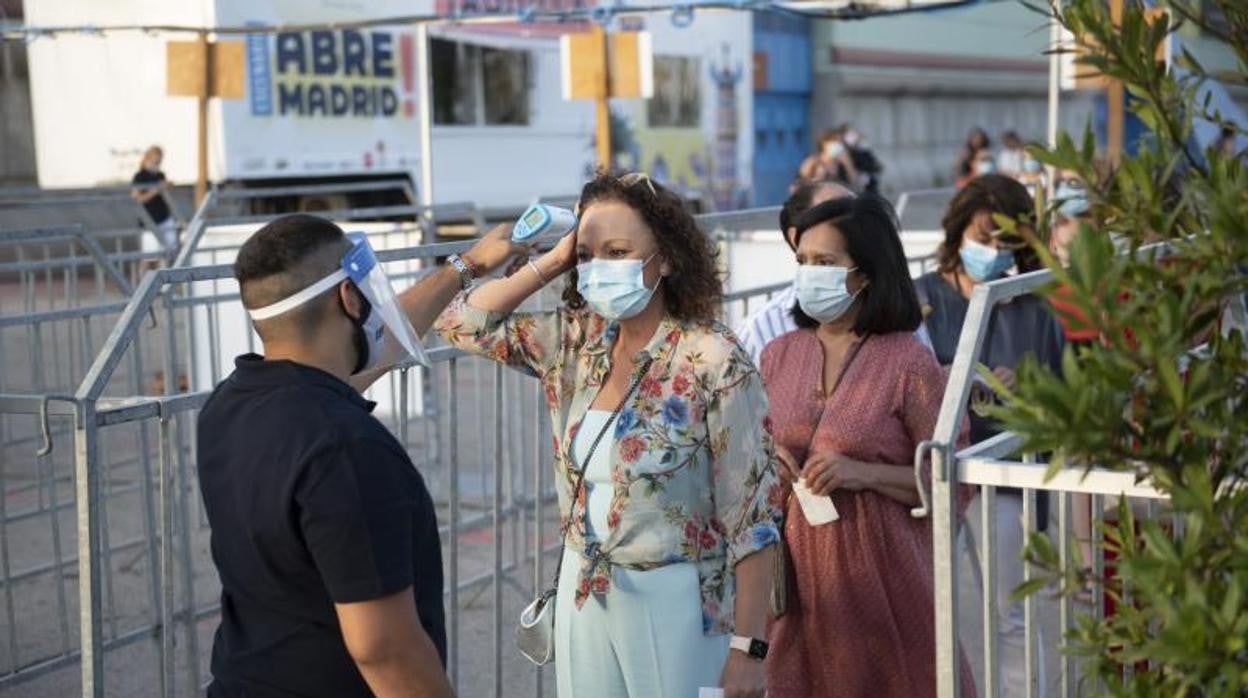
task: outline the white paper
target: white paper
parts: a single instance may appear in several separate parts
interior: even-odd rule
[[[724,692],[722,688],[701,687],[698,694],[698,698],[724,698]]]
[[[833,522],[839,520],[839,515],[830,497],[816,495],[811,492],[803,479],[800,478],[792,485],[804,515],[810,525],[817,526]]]

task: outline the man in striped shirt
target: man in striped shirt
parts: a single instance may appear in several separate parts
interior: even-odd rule
[[[763,350],[774,339],[797,329],[791,313],[796,301],[794,287],[791,285],[767,301],[762,307],[748,317],[737,331],[739,340],[758,366]],[[815,206],[833,199],[854,196],[853,192],[840,184],[828,181],[802,182],[785,202],[779,216],[780,229],[787,243],[795,253],[796,222],[801,215]],[[922,343],[930,349],[932,345],[922,322],[915,334]]]

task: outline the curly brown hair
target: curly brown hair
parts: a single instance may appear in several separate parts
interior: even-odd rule
[[[606,201],[622,202],[638,213],[654,235],[660,253],[669,265],[670,273],[660,281],[665,287],[663,296],[666,312],[681,322],[708,322],[718,318],[722,306],[723,288],[717,263],[718,250],[687,209],[681,197],[644,175],[638,174],[619,175],[601,172],[583,187],[576,209],[581,213],[592,203]],[[562,296],[568,308],[578,309],[585,307],[585,301],[577,289],[577,271],[572,269]]]

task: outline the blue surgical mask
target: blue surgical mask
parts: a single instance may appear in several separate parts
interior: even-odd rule
[[[976,282],[983,282],[990,281],[1000,276],[1015,264],[1012,251],[999,249],[973,241],[966,240],[960,250],[960,257],[966,273]]]
[[[847,287],[848,274],[855,269],[839,266],[801,265],[798,269],[795,282],[795,293],[800,309],[807,315],[822,324],[833,322],[843,316],[853,303],[857,295],[849,291]]]
[[[990,160],[980,160],[975,163],[975,168],[976,174],[980,175],[993,174],[996,170],[996,166],[994,161]]]
[[[1081,186],[1071,184],[1067,182],[1062,182],[1057,187],[1053,198],[1058,204],[1058,212],[1067,217],[1077,217],[1087,212],[1090,208],[1085,188]]]
[[[1023,166],[1024,171],[1029,174],[1039,174],[1043,168],[1041,162],[1036,159],[1028,156],[1024,161]]]
[[[654,255],[646,260],[614,260],[594,259],[578,265],[578,291],[594,312],[611,321],[631,318],[646,308],[657,288],[648,288],[644,281],[644,268],[653,259]]]

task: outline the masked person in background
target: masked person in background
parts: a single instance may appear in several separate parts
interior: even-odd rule
[[[849,151],[852,162],[858,173],[857,189],[867,193],[878,193],[880,176],[883,172],[884,166],[875,155],[866,139],[862,137],[861,133],[847,123],[841,129],[843,133],[843,141]]]
[[[916,288],[924,307],[926,322],[938,361],[945,367],[953,363],[969,304],[969,299],[976,285],[998,279],[1014,268],[1023,273],[1038,268],[1038,259],[1018,242],[1005,239],[993,215],[1035,220],[1034,204],[1025,187],[1015,180],[995,173],[974,178],[951,201],[942,222],[945,238],[938,250],[938,269],[916,279]],[[1014,387],[1014,371],[1025,355],[1033,355],[1041,364],[1059,372],[1064,342],[1062,331],[1045,299],[1028,294],[992,308],[988,331],[979,359],[1008,387]],[[1019,490],[1000,488],[996,514],[999,619],[1002,677],[1005,695],[1025,695],[1025,679],[1023,603],[1010,600],[1011,592],[1023,581],[1020,553],[1023,546],[1022,497]],[[970,417],[971,443],[979,443],[1000,432],[996,423],[973,412]],[[1038,504],[1039,531],[1044,529],[1047,518],[1047,498],[1040,496]],[[1040,694],[1044,695],[1044,671],[1039,672]]]
[[[986,131],[979,127],[974,127],[969,131],[965,142],[959,151],[953,170],[953,178],[957,187],[960,188],[975,175],[975,161],[978,154],[982,151],[991,152],[992,143]]]
[[[762,353],[762,371],[771,407],[771,421],[786,483],[800,479],[814,496],[830,496],[840,519],[812,525],[797,496],[789,498],[783,535],[793,564],[790,611],[772,624],[769,640],[780,650],[767,660],[769,695],[775,698],[894,697],[935,696],[936,675],[930,520],[911,517],[910,508],[920,502],[912,465],[917,444],[931,438],[943,396],[944,376],[934,357],[913,335],[923,321],[891,207],[881,198],[869,196],[836,199],[814,206],[796,222],[797,302],[792,312],[800,329],[774,340]],[[969,664],[963,658],[961,672],[964,694],[975,691]],[[974,492],[964,487],[961,499],[964,509]]]
[[[799,168],[799,180],[811,182],[836,182],[852,190],[859,177],[849,150],[843,140],[843,133],[838,130],[827,130],[821,136],[817,145],[817,152],[807,157]]]
[[[1002,135],[1002,147],[998,152],[995,159],[998,171],[1003,175],[1016,178],[1023,172],[1023,167],[1026,154],[1023,142],[1015,131],[1009,130]]]
[[[766,399],[759,375],[732,335],[715,321],[723,298],[713,246],[676,195],[642,175],[601,175],[584,186],[578,205],[579,226],[551,251],[510,277],[485,284],[458,298],[438,321],[437,330],[455,347],[504,363],[540,379],[545,388],[555,440],[555,474],[566,539],[557,578],[554,636],[558,695],[564,698],[611,696],[690,698],[703,687],[722,686],[728,698],[763,697],[766,616],[777,533],[779,485],[770,438],[764,427]],[[569,271],[563,310],[529,313],[515,312],[520,303]]]
[[[757,366],[761,366],[761,356],[766,346],[773,340],[798,328],[793,315],[796,299],[794,286],[789,286],[771,298],[757,311],[745,320],[738,331],[739,339]],[[796,253],[796,223],[799,217],[813,207],[830,200],[844,198],[853,198],[854,194],[844,187],[834,183],[809,182],[800,184],[782,206],[779,218],[780,228],[786,242],[792,250]],[[930,348],[930,341],[921,322],[915,332],[919,341]]]
[[[473,275],[500,266],[515,250],[500,229],[396,299],[365,240],[349,238],[331,221],[307,215],[290,215],[269,222],[242,245],[234,266],[243,302],[264,345],[265,355],[238,356],[235,371],[216,388],[199,415],[197,472],[211,532],[211,552],[221,580],[221,622],[214,638],[208,696],[447,696],[452,693],[443,669],[446,652],[440,543],[433,501],[402,445],[370,413],[374,406],[359,393],[403,356],[423,357],[418,337]]]

